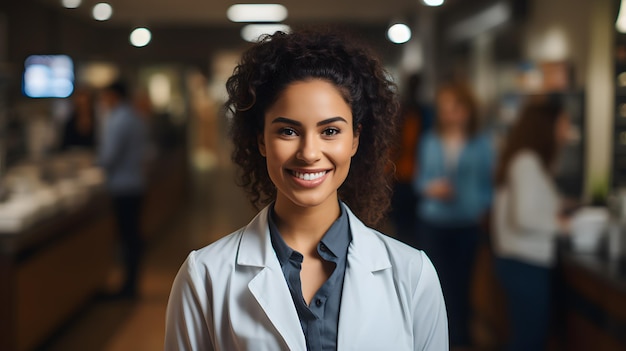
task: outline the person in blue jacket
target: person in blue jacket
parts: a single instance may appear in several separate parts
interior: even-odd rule
[[[398,109],[395,88],[377,59],[364,47],[336,33],[312,30],[266,36],[246,51],[227,84],[228,105],[232,113],[233,160],[241,168],[240,181],[253,203],[263,209],[248,225],[206,247],[190,253],[174,281],[167,308],[165,350],[262,350],[323,351],[346,350],[443,351],[448,349],[447,321],[442,293],[434,268],[424,253],[367,227],[379,223],[390,203],[390,149],[395,139]]]
[[[471,339],[469,331],[470,305],[470,286],[472,273],[482,220],[489,208],[492,198],[492,172],[494,156],[491,140],[487,135],[479,132],[477,102],[468,86],[457,81],[443,85],[439,90],[436,98],[437,110],[436,126],[424,135],[419,147],[416,176],[413,185],[420,198],[417,210],[420,223],[418,235],[419,248],[423,249],[431,258],[440,278],[448,312],[451,347],[471,347]]]

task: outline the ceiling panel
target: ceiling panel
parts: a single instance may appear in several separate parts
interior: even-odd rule
[[[224,25],[229,23],[226,17],[226,11],[229,6],[238,2],[225,0],[108,0],[113,7],[114,12],[109,24],[190,24]],[[421,6],[421,0],[317,0],[313,1],[297,0],[285,0],[280,2],[288,8],[289,16],[286,22],[291,24],[323,22],[385,23],[418,10]],[[62,9],[78,16],[85,17],[90,17],[90,10],[98,0],[83,0],[79,9]],[[52,6],[57,6],[61,9],[61,0],[40,0]]]

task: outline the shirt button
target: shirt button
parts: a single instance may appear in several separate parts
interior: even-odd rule
[[[322,304],[323,303],[321,299],[317,298],[319,299],[316,299],[315,303],[317,307],[320,307]]]
[[[328,250],[327,246],[326,245],[322,243],[320,246],[320,250],[323,252],[327,252]]]

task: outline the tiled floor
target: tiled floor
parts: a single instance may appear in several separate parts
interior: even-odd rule
[[[168,228],[164,229],[162,233],[157,233],[149,244],[145,260],[139,298],[135,301],[95,301],[88,306],[63,328],[42,350],[65,351],[99,350],[108,351],[150,351],[163,349],[165,311],[168,297],[172,282],[179,267],[190,250],[201,247],[246,224],[255,212],[245,199],[241,190],[234,185],[232,171],[228,166],[208,174],[197,175],[189,204],[178,213]],[[117,277],[114,273],[111,280],[113,284]]]

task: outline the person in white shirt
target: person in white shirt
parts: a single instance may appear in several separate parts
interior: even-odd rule
[[[560,150],[568,140],[569,120],[560,102],[554,97],[537,97],[527,103],[504,143],[496,173],[496,191],[493,216],[494,240],[494,249],[496,257],[496,270],[506,294],[511,322],[511,334],[509,350],[545,350],[550,317],[551,276],[555,260],[555,237],[567,227],[567,220],[561,216],[561,204],[553,178],[553,169]]]
[[[434,267],[424,253],[369,228],[379,222],[389,205],[390,175],[388,171],[390,150],[394,141],[398,108],[393,84],[379,62],[368,50],[336,33],[319,31],[296,31],[288,34],[280,32],[265,37],[246,51],[227,84],[228,106],[233,114],[231,134],[234,143],[233,160],[241,168],[240,181],[255,206],[264,208],[247,226],[189,255],[174,281],[167,308],[165,350],[341,351],[346,350],[443,351],[448,349],[448,326],[443,296]]]

